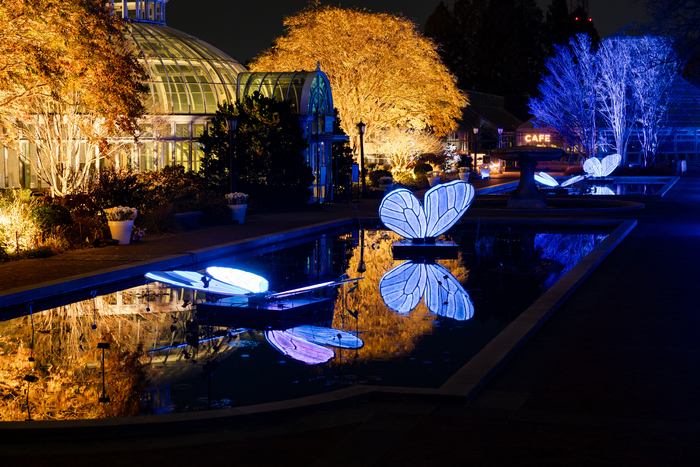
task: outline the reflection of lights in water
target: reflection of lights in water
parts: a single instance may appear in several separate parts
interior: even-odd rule
[[[593,185],[589,187],[590,189],[590,194],[595,195],[615,195],[615,193],[610,187],[606,186],[601,186]]]
[[[415,263],[407,261],[387,272],[380,280],[379,288],[382,298],[389,308],[400,313],[406,313],[414,309],[424,295],[427,307],[432,313],[460,321],[468,320],[473,316],[474,310],[473,305],[467,293],[461,285],[447,269],[440,264],[430,263]]]

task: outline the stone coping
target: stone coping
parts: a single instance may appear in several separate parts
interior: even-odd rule
[[[593,271],[637,225],[637,220],[617,220],[617,227],[585,257],[520,315],[439,388],[381,387],[366,385],[356,385],[327,393],[295,399],[249,406],[203,412],[194,412],[122,418],[84,420],[50,421],[0,422],[0,435],[5,441],[22,440],[30,436],[32,441],[84,438],[88,439],[123,438],[156,433],[166,430],[170,433],[203,431],[240,422],[249,417],[282,417],[298,413],[349,405],[369,400],[409,400],[467,404],[566,300]],[[608,225],[612,221],[602,221]]]

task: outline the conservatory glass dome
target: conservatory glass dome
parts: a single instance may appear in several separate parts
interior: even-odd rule
[[[165,5],[168,0],[153,0],[127,1],[113,0],[111,3],[114,13],[128,20],[127,27],[139,58],[149,73],[150,98],[145,101],[148,114],[178,114],[195,115],[214,114],[219,103],[236,101],[237,74],[248,71],[235,60],[213,46],[195,37],[169,27],[165,25]]]

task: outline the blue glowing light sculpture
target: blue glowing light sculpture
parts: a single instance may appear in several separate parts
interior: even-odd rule
[[[270,330],[265,332],[266,340],[281,353],[309,365],[325,363],[335,356],[335,352],[323,346],[327,346],[349,349],[357,349],[363,347],[363,341],[351,333],[336,329],[317,326],[303,325],[284,330]]]
[[[539,172],[534,175],[535,180],[540,183],[547,186],[552,187],[560,187],[564,188],[583,180],[587,177],[586,176],[580,175],[574,176],[560,183],[550,175],[544,172]]]
[[[386,227],[415,243],[423,243],[443,234],[459,220],[469,207],[474,197],[474,186],[464,181],[456,180],[445,184],[437,185],[429,190],[425,195],[424,206],[408,189],[398,189],[390,192],[383,199],[379,208],[379,216]]]
[[[463,321],[470,319],[474,313],[474,307],[468,294],[454,276],[442,265],[435,263],[415,263],[411,261],[407,261],[387,272],[381,279],[379,285],[380,293],[386,305],[391,309],[399,313],[407,313],[414,309],[425,295],[426,305],[431,312],[441,316]]]
[[[586,160],[583,167],[585,172],[590,176],[600,178],[609,176],[620,164],[622,159],[619,154],[612,154],[603,158],[602,161],[595,157],[591,157]]]

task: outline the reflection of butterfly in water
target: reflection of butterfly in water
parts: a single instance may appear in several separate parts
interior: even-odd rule
[[[427,307],[433,313],[460,321],[468,320],[474,315],[473,305],[468,294],[454,276],[442,265],[435,263],[415,263],[411,261],[407,261],[387,272],[381,279],[379,285],[381,295],[386,305],[391,309],[400,313],[407,313],[416,307],[424,295]]]
[[[472,185],[459,179],[445,184],[435,186],[426,192],[424,199],[424,206],[408,189],[399,189],[392,191],[384,197],[379,208],[379,215],[385,226],[406,238],[416,242],[437,237],[443,234],[459,220],[469,207],[474,197],[474,189]]]
[[[578,182],[586,178],[585,176],[581,175],[575,176],[568,179],[564,181],[560,184],[558,181],[548,174],[543,172],[540,172],[536,174],[535,173],[534,177],[536,181],[544,185],[551,187],[558,187],[556,186],[566,187],[573,184]]]
[[[590,176],[597,177],[606,177],[614,171],[620,163],[622,159],[619,154],[612,154],[605,157],[602,161],[595,157],[591,157],[586,160],[583,167],[585,172]]]

